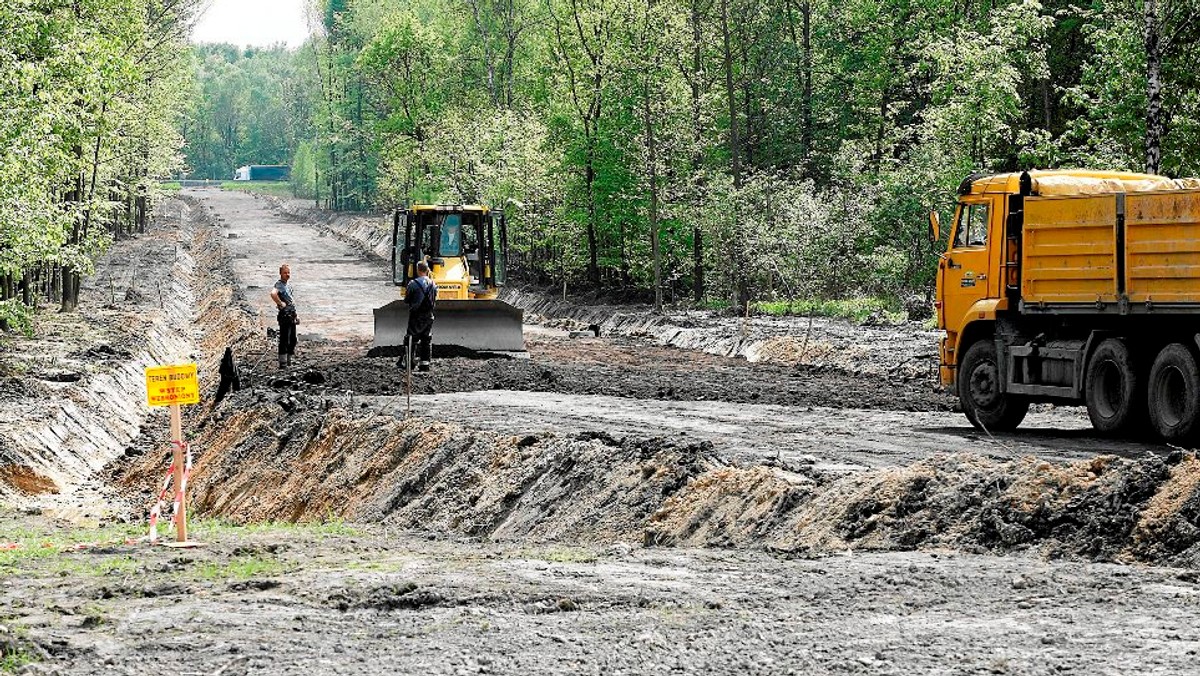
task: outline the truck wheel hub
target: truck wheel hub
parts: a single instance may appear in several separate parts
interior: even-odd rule
[[[995,363],[982,363],[971,372],[970,389],[972,400],[979,406],[983,408],[989,408],[994,405],[999,395],[998,378],[998,371]]]

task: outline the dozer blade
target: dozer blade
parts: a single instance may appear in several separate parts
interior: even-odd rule
[[[434,356],[480,356],[503,355],[521,358],[527,356],[523,340],[523,311],[499,300],[439,300],[436,305],[432,341]],[[375,325],[374,342],[369,354],[373,356],[397,356],[402,354],[410,309],[402,299],[374,310]]]

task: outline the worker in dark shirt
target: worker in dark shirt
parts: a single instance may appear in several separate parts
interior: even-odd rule
[[[406,288],[405,301],[409,308],[409,316],[406,339],[406,357],[411,354],[415,343],[419,371],[429,371],[431,367],[431,345],[434,317],[433,313],[437,294],[437,286],[429,277],[429,267],[427,261],[419,261],[416,266],[417,276],[409,282]]]

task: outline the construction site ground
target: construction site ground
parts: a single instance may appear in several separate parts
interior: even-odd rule
[[[382,220],[322,213],[303,204],[216,190],[189,190],[161,205],[151,233],[116,243],[86,284],[79,314],[40,313],[34,338],[5,337],[0,359],[0,670],[40,673],[320,674],[611,673],[1189,673],[1200,649],[1200,464],[1192,451],[1096,435],[1080,409],[1038,407],[1017,433],[992,435],[972,428],[935,380],[935,333],[920,323],[858,325],[840,319],[755,317],[584,304],[534,290],[511,289],[504,298],[526,310],[528,360],[439,358],[430,374],[413,374],[411,398],[393,357],[368,357],[373,309],[394,300]],[[185,429],[196,457],[189,490],[197,549],[173,549],[139,541],[169,461],[167,416],[144,405],[143,366],[198,360],[206,399],[185,411]],[[266,329],[276,324],[268,291],[284,262],[291,264],[301,322],[296,364],[280,370]],[[229,346],[241,367],[244,387],[214,404],[218,362]]]

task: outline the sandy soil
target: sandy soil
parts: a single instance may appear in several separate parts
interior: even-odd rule
[[[151,492],[165,470],[162,417],[139,412],[140,436],[90,481],[122,494],[81,529],[32,501],[0,512],[0,668],[35,673],[139,673],[151,666],[183,674],[394,673],[1022,673],[1187,673],[1200,650],[1200,462],[1192,453],[1092,436],[1080,410],[1040,408],[1020,432],[993,438],[974,432],[932,381],[927,332],[916,327],[862,327],[822,320],[796,334],[796,320],[621,316],[606,308],[577,308],[528,332],[529,361],[445,359],[415,381],[411,407],[392,359],[365,357],[373,308],[395,297],[381,262],[361,256],[363,247],[247,195],[189,190],[195,209],[179,211],[197,271],[188,277],[196,324],[192,333],[211,393],[216,357],[231,344],[251,387],[188,411],[187,429],[198,454],[192,489],[204,548],[182,551],[125,542],[141,532]],[[271,367],[263,327],[275,324],[266,292],[282,257],[292,264],[303,323],[298,366],[281,371]],[[36,380],[13,368],[1,410],[23,411]],[[607,322],[602,338],[569,338],[566,331],[595,317]],[[60,387],[64,398],[83,398],[98,381],[90,374]],[[122,243],[113,266],[145,256],[148,239]],[[147,331],[144,325],[118,319],[106,344]]]

